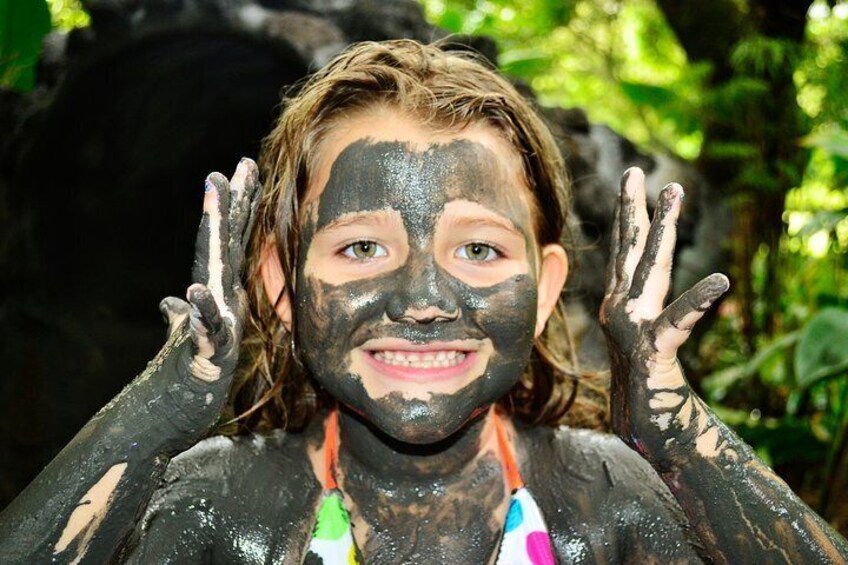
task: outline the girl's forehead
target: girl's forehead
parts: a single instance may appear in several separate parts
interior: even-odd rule
[[[520,195],[532,209],[532,197],[525,178],[522,159],[518,152],[495,127],[484,122],[477,122],[457,130],[437,130],[415,118],[390,108],[376,108],[335,122],[317,145],[312,156],[309,182],[303,204],[303,209],[320,198],[334,174],[339,174],[337,163],[355,144],[389,145],[402,146],[407,152],[420,154],[437,147],[453,147],[467,154],[470,147],[476,148],[475,153],[486,157],[465,164],[495,177],[505,179],[514,193]],[[370,170],[376,173],[381,167],[385,173],[387,162],[376,152],[371,151],[368,156],[362,154],[356,166],[359,174],[365,174]],[[436,167],[436,160],[426,160],[424,166]],[[421,171],[425,176],[428,171]]]

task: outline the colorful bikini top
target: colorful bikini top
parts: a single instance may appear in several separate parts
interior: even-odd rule
[[[511,492],[511,497],[497,558],[496,565],[555,565],[550,537],[541,512],[521,477],[506,433],[500,417],[496,415],[494,419],[501,461]],[[344,498],[337,485],[335,472],[338,455],[338,413],[334,409],[328,416],[325,429],[324,452],[324,467],[325,485],[309,547],[306,562],[313,562],[313,558],[319,558],[324,565],[359,565],[363,561],[354,539],[349,513],[344,505]],[[455,562],[464,562],[460,557]]]

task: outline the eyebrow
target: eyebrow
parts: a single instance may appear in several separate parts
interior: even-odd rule
[[[484,227],[502,229],[524,238],[525,234],[520,230],[510,221],[504,218],[494,216],[478,217],[467,217],[451,215],[446,220],[450,227],[480,228]]]
[[[375,211],[364,211],[347,213],[335,219],[320,229],[320,232],[332,231],[352,226],[362,226],[391,227],[393,224],[391,215],[385,210],[377,210]]]

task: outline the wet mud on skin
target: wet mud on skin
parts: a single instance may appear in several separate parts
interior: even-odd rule
[[[267,563],[300,564],[307,545],[321,493],[321,486],[314,475],[306,453],[307,445],[320,440],[320,422],[302,434],[288,434],[279,431],[263,436],[213,437],[203,441],[174,459],[166,472],[162,485],[152,498],[137,528],[125,557],[127,563]]]
[[[690,389],[675,354],[703,313],[729,288],[726,276],[716,273],[703,279],[666,307],[663,300],[668,284],[682,190],[678,185],[668,185],[661,193],[653,221],[649,223],[645,210],[643,176],[637,169],[624,174],[616,224],[618,231],[611,248],[608,276],[610,280],[600,317],[608,336],[612,372],[611,397],[614,431],[656,470],[678,502],[709,560],[716,563],[836,563],[848,560],[848,544],[801,501]]]
[[[125,556],[130,563],[302,563],[322,490],[305,453],[323,442],[323,413],[303,433],[207,439],[173,460],[158,491],[152,497]],[[698,563],[697,545],[688,534],[684,515],[651,467],[614,437],[585,430],[518,428],[514,443],[524,477],[544,513],[559,563]],[[366,542],[361,546],[366,563],[381,565],[396,564],[488,563],[498,546],[505,516],[506,496],[500,462],[493,451],[482,456],[464,474],[450,472],[465,461],[459,458],[442,457],[443,470],[427,464],[414,472],[411,467],[373,474],[373,461],[359,461],[357,446],[350,445],[351,437],[362,438],[364,422],[346,414],[341,419],[340,477],[355,529],[365,529]],[[473,446],[478,437],[479,420],[471,425],[469,433],[454,440],[460,447]],[[386,468],[402,459],[388,457]]]
[[[322,440],[321,416],[302,434],[274,433],[262,440],[250,438],[210,438],[174,460],[166,475],[165,485],[154,495],[137,533],[144,536],[129,562],[300,563],[317,510],[320,486],[305,461],[304,449]],[[520,467],[547,521],[559,563],[700,563],[696,545],[686,531],[686,519],[666,488],[648,464],[614,437],[584,430],[519,429],[517,442]],[[506,511],[491,511],[506,501],[500,464],[494,453],[483,456],[468,474],[434,476],[427,482],[408,481],[399,473],[374,476],[370,467],[342,448],[340,463],[343,485],[355,528],[365,528],[367,540],[361,548],[368,564],[421,563],[485,563],[496,550]]]
[[[483,419],[479,419],[461,432],[438,444],[425,446],[401,444],[386,437],[386,447],[376,449],[368,437],[374,432],[364,428],[370,424],[346,414],[341,421],[340,476],[354,526],[364,530],[366,541],[359,546],[368,563],[397,563],[434,564],[464,562],[486,564],[495,551],[507,508],[507,497],[499,459],[492,450],[469,462],[479,450],[478,442]]]
[[[508,219],[525,238],[529,258],[533,257],[532,220],[522,192],[526,190],[499,167],[491,167],[498,157],[483,145],[466,139],[431,146],[419,151],[402,142],[372,142],[366,139],[349,144],[334,161],[324,192],[306,213],[308,220],[298,247],[308,250],[314,233],[346,214],[392,208],[401,214],[410,249],[406,263],[394,270],[374,277],[333,285],[306,274],[309,253],[302,253],[297,272],[296,334],[304,360],[316,380],[340,401],[366,417],[387,434],[411,443],[428,443],[440,440],[457,431],[476,411],[499,399],[514,385],[529,359],[535,323],[536,281],[532,274],[520,274],[484,288],[470,286],[447,272],[434,260],[432,239],[437,220],[448,202],[462,200],[478,203]],[[405,397],[399,392],[376,398],[369,394],[359,376],[350,372],[350,351],[373,337],[398,337],[418,343],[458,339],[491,339],[494,350],[484,374],[453,394],[433,394],[428,401]],[[434,306],[446,316],[431,323],[406,323],[403,315],[409,310]],[[536,271],[531,259],[531,273]]]

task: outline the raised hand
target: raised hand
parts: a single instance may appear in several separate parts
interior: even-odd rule
[[[637,167],[625,172],[613,230],[605,298],[601,307],[600,318],[607,337],[611,359],[612,383],[612,423],[615,433],[650,461],[661,466],[673,465],[682,443],[694,442],[697,449],[706,453],[718,450],[718,432],[706,416],[702,401],[693,394],[687,383],[677,359],[677,350],[687,339],[696,323],[710,307],[729,287],[728,278],[721,274],[713,274],[700,281],[669,305],[664,306],[670,286],[677,223],[684,193],[680,185],[671,183],[661,192],[653,219],[649,222],[646,206],[644,173]]]
[[[178,369],[183,383],[172,383],[170,396],[183,403],[172,416],[175,426],[193,436],[214,423],[226,399],[238,359],[238,353],[247,307],[246,294],[241,281],[245,260],[246,246],[260,193],[257,167],[251,159],[242,159],[230,181],[219,173],[212,173],[206,178],[202,217],[197,235],[191,285],[186,292],[187,302],[171,296],[160,303],[160,309],[169,321],[171,340],[176,342],[188,335],[192,343],[191,348],[182,348]],[[178,391],[181,384],[187,386],[185,391]]]
[[[259,182],[255,162],[242,158],[230,183],[220,173],[213,173],[206,178],[203,215],[197,237],[192,279],[194,283],[187,289],[187,299],[190,305],[189,315],[191,334],[196,350],[190,366],[193,377],[209,382],[218,380],[223,374],[230,376],[237,360],[243,322],[247,307],[246,295],[241,283],[246,247],[253,215],[259,199],[253,197],[258,193]],[[169,317],[184,310],[175,299],[165,299],[160,306]]]

